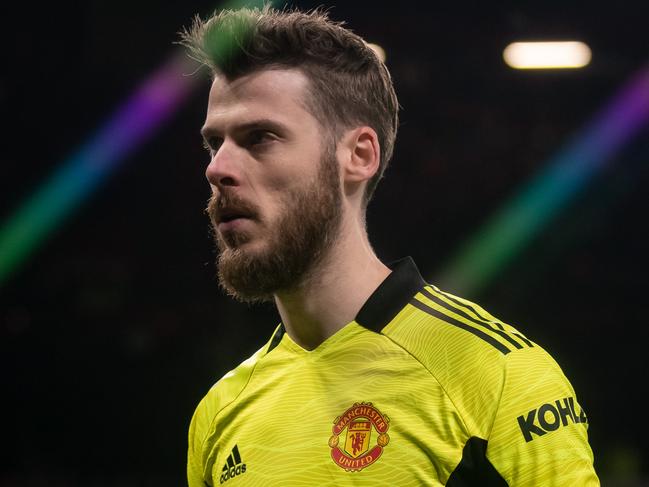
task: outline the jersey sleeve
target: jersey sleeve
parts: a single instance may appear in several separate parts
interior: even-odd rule
[[[574,390],[558,365],[541,347],[536,346],[509,354],[506,360],[503,388],[491,431],[486,452],[487,459],[507,482],[511,486],[599,486],[599,481],[593,466],[593,454],[589,444],[587,432],[588,424],[587,416],[577,400]]]
[[[207,485],[204,480],[203,469],[204,462],[203,453],[203,445],[205,441],[209,427],[210,419],[207,410],[207,396],[199,404],[192,418],[189,430],[188,439],[187,472],[188,487],[204,487]]]
[[[189,487],[201,487],[209,485],[204,477],[209,474],[215,454],[218,450],[219,431],[217,417],[221,411],[234,401],[244,388],[253,372],[257,363],[268,347],[268,344],[251,356],[237,367],[223,376],[210,390],[197,407],[192,418],[188,434],[187,475]]]

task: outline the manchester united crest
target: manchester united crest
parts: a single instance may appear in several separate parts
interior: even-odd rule
[[[329,443],[332,458],[337,465],[347,471],[359,471],[374,463],[381,455],[384,447],[388,444],[390,439],[387,433],[390,419],[370,403],[355,403],[340,416],[335,419]]]

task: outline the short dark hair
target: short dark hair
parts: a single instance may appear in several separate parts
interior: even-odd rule
[[[367,205],[392,156],[398,125],[398,102],[389,72],[384,64],[362,38],[343,26],[343,23],[330,20],[327,13],[318,9],[307,12],[295,10],[277,10],[267,5],[262,8],[246,8],[216,12],[206,20],[196,18],[191,28],[181,33],[181,44],[188,48],[190,56],[210,68],[214,76],[221,75],[230,80],[264,69],[281,68],[297,68],[305,74],[310,82],[307,106],[324,127],[330,128],[332,136],[337,140],[345,130],[360,124],[371,126],[376,132],[381,149],[379,169],[374,177],[367,182],[362,205]]]

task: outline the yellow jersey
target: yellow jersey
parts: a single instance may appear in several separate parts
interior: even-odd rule
[[[356,318],[311,352],[300,347],[279,326],[264,347],[217,382],[198,405],[189,430],[188,479],[190,487],[217,486],[442,486],[508,486],[599,486],[587,437],[588,420],[569,381],[548,353],[511,326],[499,321],[480,307],[425,283],[410,257],[393,264],[391,273],[361,308]]]

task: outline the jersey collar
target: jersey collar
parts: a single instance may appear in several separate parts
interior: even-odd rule
[[[356,317],[355,322],[368,329],[379,333],[406,305],[419,290],[427,284],[421,276],[417,267],[412,258],[408,256],[388,264],[387,265],[392,271],[371,295],[361,308]],[[278,345],[286,331],[281,323],[273,334],[266,351],[267,354]]]
[[[419,290],[426,285],[411,257],[405,257],[387,265],[392,271],[368,299],[359,311],[355,321],[362,326],[378,333],[399,313]]]

